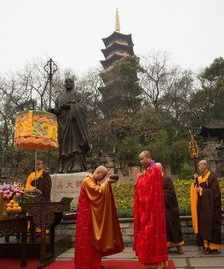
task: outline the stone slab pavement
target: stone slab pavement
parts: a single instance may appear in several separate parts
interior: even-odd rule
[[[172,259],[176,265],[176,269],[224,269],[224,251],[223,251],[219,254],[206,255],[202,254],[198,247],[194,246],[185,246],[184,249],[184,254],[180,255],[175,253],[176,252],[170,252],[170,259]],[[114,255],[106,257],[105,259],[136,259],[136,257],[131,247],[126,247],[124,251],[121,253]],[[74,250],[73,248],[66,251],[56,258],[59,260],[69,260],[74,258]]]

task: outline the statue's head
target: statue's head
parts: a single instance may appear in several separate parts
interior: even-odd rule
[[[65,81],[64,85],[67,91],[68,90],[73,90],[74,88],[74,79],[70,78],[66,78]]]

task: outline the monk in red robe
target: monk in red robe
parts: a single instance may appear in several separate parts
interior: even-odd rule
[[[151,155],[149,151],[143,151],[139,156],[140,162],[145,168],[144,172],[137,175],[137,179],[135,187],[134,202],[134,245],[133,247],[140,262],[144,265],[145,269],[153,268],[158,269],[168,268],[168,256],[165,221],[165,208],[163,188],[163,181],[160,167],[151,159]]]
[[[111,183],[115,181],[109,176],[107,168],[103,166],[99,166],[94,172],[94,173],[87,176],[83,181],[81,187],[78,205],[78,209],[76,227],[75,258],[75,269],[99,269],[103,268],[101,264],[101,258],[104,256],[114,254],[122,251],[124,247],[120,228],[113,196],[111,187]]]

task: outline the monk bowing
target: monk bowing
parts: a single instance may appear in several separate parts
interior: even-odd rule
[[[152,160],[151,155],[149,151],[143,151],[139,156],[140,162],[144,168],[143,173],[138,174],[135,186],[134,203],[134,245],[133,247],[139,260],[144,266],[145,269],[153,268],[158,269],[167,268],[168,265],[167,260],[168,260],[166,235],[165,210],[162,175],[160,167]]]
[[[87,176],[83,181],[81,187],[78,205],[77,221],[76,226],[75,255],[75,269],[98,269],[102,268],[101,262],[101,258],[107,255],[111,255],[122,251],[124,247],[120,228],[113,196],[111,187],[111,183],[116,181],[115,177],[110,176],[106,167],[100,165],[94,172],[94,173]]]

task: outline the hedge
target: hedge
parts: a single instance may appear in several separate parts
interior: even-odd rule
[[[116,184],[113,185],[113,190],[116,203],[118,209],[118,213],[120,217],[131,217],[132,212],[133,196],[134,186],[134,182],[130,180],[130,182],[120,182]],[[192,180],[180,179],[178,179],[174,181],[174,183],[175,187],[179,205],[181,215],[189,215],[190,213],[190,186],[192,182]],[[222,194],[222,208],[224,208],[224,181],[223,179],[219,181]]]

